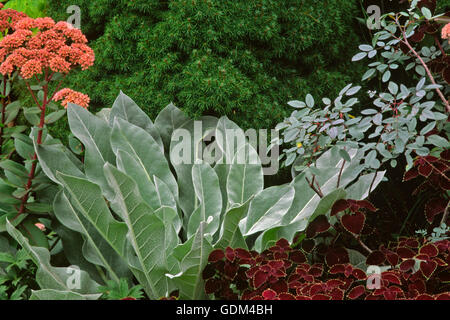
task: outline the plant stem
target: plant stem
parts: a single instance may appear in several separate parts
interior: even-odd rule
[[[7,77],[5,74],[3,77],[3,87],[1,103],[2,105],[1,115],[0,134],[0,155],[2,154],[3,142],[4,141],[3,136],[6,117],[6,108],[7,104],[6,95],[6,89]]]
[[[445,224],[447,220],[450,210],[450,200],[447,204],[446,209],[444,211],[443,217],[442,217],[440,225],[441,224]]]
[[[354,234],[353,235],[358,242],[369,254],[372,253],[372,250],[363,242],[362,241],[359,236],[358,236]]]
[[[397,17],[396,22],[396,23],[401,31],[403,36],[403,40],[401,40],[416,57],[420,62],[424,68],[430,80],[433,85],[437,85],[437,84],[431,72],[426,64],[421,57],[410,44],[407,38],[405,30],[401,27]],[[450,105],[448,101],[443,94],[439,88],[436,88],[435,90],[444,104],[446,108],[447,112],[450,112]]]
[[[12,219],[15,220],[19,216],[25,212],[25,205],[27,204],[29,196],[31,191],[32,185],[33,180],[35,176],[37,164],[37,155],[35,152],[32,159],[33,162],[32,165],[25,188],[26,193],[24,195],[21,200],[21,204],[17,215]],[[45,124],[45,117],[46,107],[49,101],[47,100],[48,96],[48,84],[43,86],[44,95],[42,105],[42,107],[38,102],[27,81],[27,86],[34,99],[36,103],[39,107],[41,111],[40,120],[38,127],[39,129],[37,139],[37,145],[42,144],[42,140],[43,128]],[[45,81],[49,81],[47,76],[47,72],[45,72]]]

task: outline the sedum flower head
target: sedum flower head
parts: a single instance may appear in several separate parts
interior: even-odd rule
[[[3,33],[13,28],[16,23],[22,19],[27,17],[26,13],[21,12],[11,9],[3,9],[5,10],[0,10],[0,32]]]
[[[26,17],[14,24],[13,28],[15,32],[4,37],[0,42],[0,73],[4,74],[10,74],[15,70],[19,70],[21,76],[25,79],[29,79],[38,74],[42,74],[44,69],[49,69],[53,72],[57,72],[67,74],[70,70],[79,66],[84,70],[92,66],[95,59],[94,51],[87,44],[87,39],[79,29],[76,29],[66,22],[60,22],[56,23],[52,18],[32,18]]]
[[[76,104],[82,107],[87,108],[89,104],[90,100],[89,96],[85,94],[78,92],[68,88],[64,88],[56,93],[54,96],[53,100],[56,101],[62,101],[61,104],[66,108],[67,108],[69,102],[70,103]]]

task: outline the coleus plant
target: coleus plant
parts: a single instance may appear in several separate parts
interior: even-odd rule
[[[442,213],[440,224],[447,224],[450,204],[449,192],[450,188],[450,150],[442,151],[439,157],[430,156],[418,157],[414,162],[413,167],[404,174],[403,180],[406,181],[419,177],[423,177],[424,181],[417,188],[414,192],[414,194],[426,193],[430,189],[432,195],[425,205],[425,214],[428,222],[433,223],[434,218]]]
[[[176,289],[182,299],[199,299],[205,297],[201,275],[209,254],[215,248],[231,246],[266,248],[279,239],[282,233],[293,239],[296,233],[306,228],[310,217],[316,210],[329,211],[334,201],[347,195],[360,199],[367,197],[373,174],[360,176],[358,161],[350,161],[344,166],[340,166],[333,149],[319,158],[324,174],[316,177],[316,183],[321,183],[321,196],[317,195],[302,173],[290,183],[264,189],[261,161],[250,162],[250,158],[260,159],[247,139],[241,145],[232,143],[229,129],[244,133],[238,126],[225,117],[219,119],[208,116],[196,121],[187,118],[181,110],[171,104],[162,110],[154,122],[128,97],[121,93],[110,110],[104,108],[97,116],[76,105],[69,104],[68,116],[71,132],[85,147],[84,163],[79,162],[61,143],[34,145],[41,166],[47,177],[61,186],[53,204],[54,214],[61,225],[64,248],[70,262],[71,256],[98,283],[126,278],[131,282],[135,278],[143,288],[148,297],[154,299],[167,296]],[[220,157],[211,163],[199,160],[198,150],[215,150]],[[182,154],[190,157],[184,162],[179,162],[176,157],[186,141],[190,142]],[[243,163],[238,161],[239,152],[243,147],[250,151]],[[363,155],[357,150],[349,150],[350,159],[358,159]],[[211,133],[224,138],[211,141]],[[17,236],[12,226],[8,224],[8,231]],[[187,141],[179,138],[187,135]]]
[[[296,109],[286,120],[276,126],[283,134],[282,139],[273,141],[279,144],[283,143],[289,146],[284,152],[286,166],[293,165],[293,170],[302,170],[306,167],[314,170],[317,157],[334,145],[340,148],[339,155],[343,161],[348,160],[348,148],[360,148],[366,152],[363,163],[366,170],[377,170],[386,162],[395,168],[398,156],[405,156],[410,169],[416,156],[435,155],[450,147],[448,140],[450,131],[447,119],[450,108],[447,98],[450,89],[441,71],[442,59],[446,60],[449,43],[435,38],[437,47],[433,46],[418,48],[413,41],[415,36],[424,32],[423,27],[430,28],[432,23],[434,32],[440,33],[436,21],[443,16],[434,16],[421,1],[419,5],[421,11],[416,8],[418,1],[412,1],[411,8],[406,12],[385,14],[380,18],[382,30],[374,34],[371,44],[359,45],[360,52],[353,57],[353,62],[366,58],[379,60],[369,64],[370,69],[363,75],[363,80],[369,80],[380,74],[380,83],[386,87],[378,91],[368,91],[369,96],[373,101],[374,108],[365,108],[358,114],[353,111],[358,99],[353,97],[362,87],[350,84],[343,88],[336,99],[323,98],[320,107],[311,95],[307,95],[305,101],[290,101],[289,104]],[[393,72],[402,69],[410,74],[414,68],[416,75],[407,77],[408,83],[398,83],[390,78]]]
[[[319,247],[312,239],[304,240],[297,246],[290,246],[288,241],[281,239],[275,245],[260,253],[239,248],[216,249],[209,255],[208,264],[201,274],[205,280],[205,293],[212,295],[217,299],[230,300],[351,300],[359,299],[372,300],[384,299],[388,300],[403,299],[426,300],[450,300],[448,280],[448,263],[449,241],[445,240],[432,244],[416,239],[403,239],[388,249],[383,247],[366,257],[357,256],[355,261],[355,253],[341,247]],[[379,265],[388,264],[387,268],[376,276],[379,282],[376,288],[369,285],[373,279],[369,279],[364,270],[370,264]],[[414,259],[418,262],[418,269],[412,269],[415,264]],[[318,256],[315,251],[324,251]],[[358,261],[358,267],[354,264]]]

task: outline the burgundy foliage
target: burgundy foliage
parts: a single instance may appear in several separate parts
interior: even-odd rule
[[[379,288],[367,289],[367,276],[365,271],[351,265],[348,251],[341,247],[322,249],[311,239],[303,240],[299,248],[292,248],[285,239],[279,240],[276,245],[261,253],[239,249],[226,248],[214,250],[209,257],[209,262],[203,272],[206,293],[214,295],[215,299],[232,300],[354,300],[391,300],[395,299],[434,300],[450,300],[450,274],[449,259],[450,241],[444,240],[434,243],[430,243],[423,239],[404,239],[387,247],[382,246],[367,257],[366,265],[392,266],[388,271],[382,272]],[[325,252],[321,262],[317,262],[317,255],[311,254],[317,250]],[[417,264],[418,270],[413,269]]]

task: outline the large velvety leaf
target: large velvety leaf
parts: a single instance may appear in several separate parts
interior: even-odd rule
[[[96,300],[100,298],[103,294],[81,294],[71,291],[62,291],[50,289],[45,289],[41,290],[33,290],[29,300]]]
[[[114,122],[111,138],[111,144],[114,152],[117,156],[118,151],[122,150],[130,154],[138,164],[143,175],[141,179],[152,180],[152,176],[155,175],[167,184],[175,198],[178,199],[178,185],[170,170],[168,163],[158,144],[149,133],[138,127],[120,118],[116,118]]]
[[[138,157],[133,156],[127,152],[119,149],[117,152],[117,168],[125,173],[135,180],[141,195],[144,200],[153,210],[157,210],[160,206],[167,206],[176,208],[176,201],[169,187],[160,179],[154,175],[150,176],[145,167]]]
[[[102,170],[103,166],[106,162],[115,163],[115,157],[110,144],[111,129],[105,121],[79,106],[70,103],[67,111],[70,128],[75,137],[79,139],[83,144],[85,148],[85,173],[88,178],[100,186],[107,196],[111,196],[112,193],[104,175]]]
[[[128,229],[125,223],[115,220],[108,208],[103,197],[99,186],[85,179],[66,175],[59,173],[58,172],[57,177],[63,184],[65,192],[69,195],[70,201],[74,206],[90,223],[94,225],[97,230],[101,235],[119,255],[125,257],[126,237]]]
[[[164,153],[164,148],[162,140],[158,130],[150,119],[140,107],[129,97],[121,91],[119,95],[116,99],[111,110],[109,120],[111,128],[114,123],[114,119],[118,117],[145,130],[151,135],[161,148],[162,153]]]
[[[219,241],[213,246],[216,248],[220,248],[224,249],[228,246],[235,248],[242,248],[247,249],[247,245],[241,232],[239,227],[239,223],[247,214],[249,207],[250,203],[253,198],[251,198],[243,204],[236,207],[233,207],[226,212],[223,221],[220,231]]]
[[[95,228],[71,203],[64,192],[60,191],[56,196],[53,205],[55,216],[64,226],[83,235],[85,242],[82,248],[84,257],[90,262],[94,264],[99,265],[105,268],[109,276],[118,283],[121,276],[117,275],[117,271],[123,270],[125,262],[122,259],[101,236]],[[122,271],[120,275],[124,275]]]
[[[294,198],[295,191],[293,187],[289,185],[284,185],[282,186],[274,186],[261,191],[251,202],[247,217],[243,222],[243,234],[246,236],[260,231],[264,231],[281,225],[283,217],[289,209]]]
[[[186,223],[190,216],[197,207],[198,201],[194,189],[192,179],[192,167],[194,163],[198,162],[202,157],[205,144],[203,141],[205,135],[216,127],[218,119],[214,117],[206,116],[197,121],[191,120],[173,132],[170,147],[170,161],[176,172],[177,180],[183,183],[179,183],[179,200],[178,204],[184,213]]]
[[[348,194],[347,198],[357,200],[362,200],[368,197],[369,191],[371,185],[375,174],[376,174],[375,182],[374,180],[371,191],[373,191],[381,182],[386,172],[387,171],[379,171],[381,172],[372,173],[361,176],[358,181],[351,185],[347,190],[347,194]]]
[[[188,237],[190,237],[196,233],[201,222],[207,222],[204,232],[213,235],[218,231],[220,223],[220,216],[222,208],[222,201],[218,177],[213,169],[206,163],[201,164],[195,164],[192,168],[192,174],[194,189],[197,197],[199,201],[199,205],[190,217],[188,227]]]
[[[205,237],[204,228],[205,230],[205,223],[202,223],[193,238],[192,244],[188,253],[184,257],[181,262],[181,272],[175,275],[171,274],[167,274],[168,277],[173,279],[179,290],[180,299],[197,300],[205,299],[204,282],[202,276],[203,270],[207,263],[209,255],[213,248]]]
[[[62,145],[55,144],[51,145],[47,145],[43,144],[39,145],[35,144],[35,151],[38,157],[40,165],[47,176],[50,179],[54,182],[60,184],[60,183],[56,177],[56,172],[60,172],[68,175],[80,177],[85,177],[79,166],[77,166],[67,149]]]
[[[258,156],[255,150],[248,144],[240,149],[233,159],[233,161],[227,179],[227,193],[229,205],[245,203],[248,199],[257,194],[263,190],[264,181],[263,170]],[[244,152],[244,157],[239,153]]]
[[[65,291],[72,291],[83,294],[93,294],[98,292],[98,284],[92,280],[86,272],[79,270],[79,280],[80,288],[71,288],[71,272],[68,272],[68,269],[63,267],[54,267],[50,265],[50,254],[48,250],[44,248],[31,246],[26,238],[16,229],[13,226],[8,220],[6,227],[8,232],[21,246],[28,254],[38,268],[36,275],[36,280],[42,289],[51,289]]]
[[[145,281],[143,285],[147,293],[151,298],[156,299],[164,296],[168,294],[168,287],[167,278],[163,276],[169,271],[167,252],[170,252],[178,243],[178,239],[174,229],[173,232],[166,232],[164,222],[152,212],[151,208],[141,199],[135,181],[111,165],[106,163],[105,168],[105,173],[110,184],[115,192],[115,198],[111,201],[113,206],[120,215],[128,227],[129,232],[128,236],[136,254],[140,269],[145,277]]]
[[[190,119],[179,109],[171,103],[162,110],[158,115],[155,121],[154,125],[158,130],[164,144],[165,149],[168,154],[170,147],[172,134],[174,130],[180,127]]]

